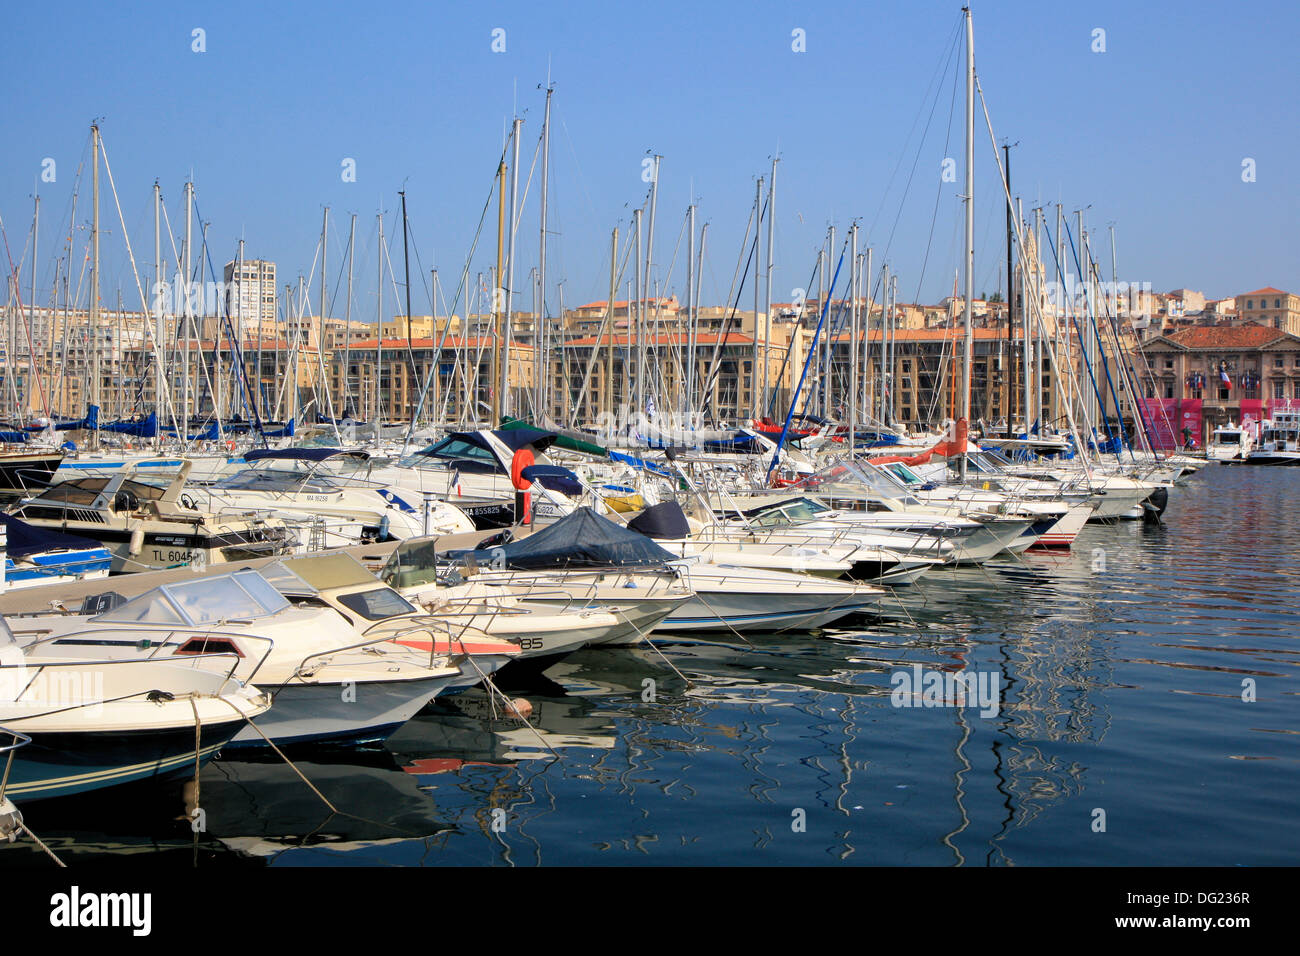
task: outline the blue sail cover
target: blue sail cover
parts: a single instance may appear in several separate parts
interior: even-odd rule
[[[27,433],[20,431],[13,431],[7,430],[5,431],[0,431],[0,442],[9,443],[25,443],[28,439]]]
[[[134,437],[149,438],[156,437],[159,433],[156,413],[151,412],[143,422],[120,421],[103,424],[98,427],[100,431],[129,435]]]
[[[575,568],[660,567],[677,558],[643,535],[610,521],[584,506],[547,527],[524,538],[494,548],[453,550],[445,553],[447,560],[464,562],[471,558],[480,565],[518,570],[541,570]]]

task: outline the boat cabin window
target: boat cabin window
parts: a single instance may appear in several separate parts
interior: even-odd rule
[[[346,607],[370,621],[376,621],[404,615],[418,613],[417,609],[389,587],[381,587],[366,591],[356,592],[338,596],[338,601]]]

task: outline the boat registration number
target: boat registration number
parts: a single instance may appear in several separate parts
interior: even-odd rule
[[[164,550],[157,548],[152,550],[155,562],[164,562],[168,564],[174,564],[191,563],[200,559],[202,551],[180,550]]]

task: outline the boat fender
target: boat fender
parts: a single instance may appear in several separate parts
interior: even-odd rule
[[[379,540],[388,540],[390,529],[390,517],[386,514],[382,516],[379,528]]]
[[[12,843],[17,839],[19,829],[23,827],[23,815],[8,798],[1,798],[0,803],[0,839],[5,839]]]
[[[506,715],[524,719],[532,715],[534,709],[532,703],[523,698],[516,698],[508,701],[505,708]]]
[[[141,551],[143,547],[145,533],[143,524],[137,524],[131,531],[129,546],[129,553],[133,556],[138,555]]]
[[[523,471],[535,463],[534,455],[527,446],[516,451],[512,459],[511,478],[514,488],[519,491],[527,491],[533,482],[523,477]]]

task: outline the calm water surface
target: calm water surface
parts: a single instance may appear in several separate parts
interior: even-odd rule
[[[941,571],[885,600],[882,619],[844,630],[579,652],[516,693],[534,702],[536,731],[498,716],[484,693],[470,691],[423,713],[380,750],[302,755],[297,767],[340,812],[333,812],[281,761],[217,760],[202,772],[198,796],[207,830],[192,834],[193,784],[172,783],[30,806],[27,822],[64,860],[152,866],[724,864],[1012,865],[1109,864],[1295,865],[1300,859],[1295,792],[1300,741],[1297,671],[1300,648],[1300,471],[1211,466],[1172,493],[1164,525],[1087,526],[1071,553],[1007,559],[979,568]],[[890,677],[912,667],[996,676],[1001,700],[995,716],[973,707],[897,707]],[[50,865],[42,853],[22,843],[0,848],[0,865]]]

